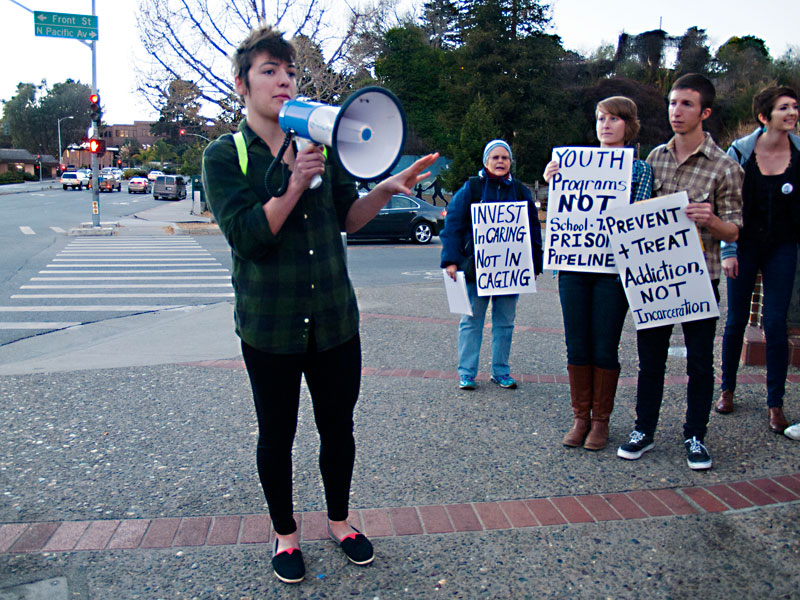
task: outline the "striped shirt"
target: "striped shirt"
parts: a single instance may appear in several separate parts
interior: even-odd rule
[[[711,202],[715,215],[723,221],[742,226],[742,194],[743,172],[741,167],[718,147],[706,131],[704,141],[679,165],[675,157],[675,137],[654,149],[646,159],[654,170],[653,197],[669,195],[681,191],[686,191],[690,202]],[[704,228],[700,227],[699,230],[709,274],[712,280],[719,279],[721,274],[720,251],[720,242],[716,239]]]

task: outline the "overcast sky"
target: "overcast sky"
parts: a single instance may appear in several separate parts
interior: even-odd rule
[[[680,35],[693,25],[706,29],[713,50],[732,36],[754,35],[764,39],[773,57],[782,56],[797,39],[796,31],[800,20],[800,2],[771,0],[751,5],[740,4],[734,9],[730,0],[673,0],[661,3],[638,0],[552,0],[554,33],[561,36],[566,48],[588,54],[604,43],[616,44],[620,32],[635,34],[661,27],[671,35]],[[17,83],[47,80],[51,85],[69,78],[91,85],[91,51],[79,41],[34,36],[34,15],[10,0],[0,0],[0,26],[3,30],[0,40],[0,99],[10,99],[15,93]],[[135,92],[136,86],[134,64],[146,59],[140,45],[136,17],[137,0],[96,0],[99,33],[97,66],[98,86],[104,108],[104,120],[108,123],[130,123],[135,120],[155,119],[157,115]],[[91,15],[91,0],[16,0],[31,10]],[[422,5],[424,0],[405,0],[406,5]],[[333,8],[343,0],[327,0]]]

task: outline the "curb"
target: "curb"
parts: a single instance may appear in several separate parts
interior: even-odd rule
[[[800,473],[790,475],[746,480],[726,484],[566,496],[560,496],[491,502],[364,509],[350,511],[349,520],[370,537],[401,537],[600,523],[610,521],[627,521],[709,514],[731,514],[767,506],[800,505]],[[60,552],[152,549],[210,546],[232,546],[269,543],[271,536],[269,516],[248,514],[140,519],[18,523],[0,525],[0,554],[26,554]],[[302,541],[328,540],[325,511],[295,513]]]

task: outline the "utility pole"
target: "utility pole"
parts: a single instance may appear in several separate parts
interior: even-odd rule
[[[91,156],[92,178],[92,227],[100,227],[99,179],[97,154],[92,152]],[[92,93],[97,94],[96,44],[93,39],[90,43],[91,47],[92,61]],[[99,131],[99,118],[92,121],[92,138],[98,139]],[[96,16],[95,7],[95,0],[92,0],[92,16]]]

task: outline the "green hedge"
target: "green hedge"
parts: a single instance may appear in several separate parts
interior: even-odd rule
[[[7,171],[0,174],[0,185],[6,184],[21,183],[24,181],[22,173],[18,171]]]

